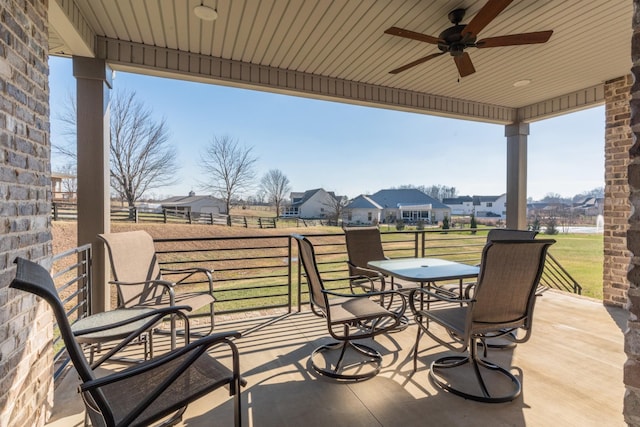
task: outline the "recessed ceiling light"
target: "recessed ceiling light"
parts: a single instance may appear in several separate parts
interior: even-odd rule
[[[194,14],[200,19],[206,21],[213,21],[217,19],[218,15],[215,9],[203,5],[199,5],[194,8]]]
[[[522,79],[524,80],[519,80],[514,82],[513,85],[515,87],[522,87],[527,85],[531,83],[531,79]]]

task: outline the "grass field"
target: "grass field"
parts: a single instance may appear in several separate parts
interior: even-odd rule
[[[601,234],[560,234],[553,236],[548,236],[541,234],[540,238],[552,237],[558,242],[550,248],[550,252],[583,288],[583,295],[595,298],[602,299],[603,258],[603,238]],[[305,234],[328,233],[342,233],[338,227],[322,227],[287,229],[248,229],[237,227],[227,227],[204,225],[148,224],[112,223],[112,231],[124,231],[134,229],[145,229],[155,238],[160,238],[221,236],[242,236],[266,234],[288,234],[293,232]],[[76,222],[53,221],[53,238],[54,254],[76,247]],[[383,233],[386,227],[382,227]]]
[[[603,295],[603,236],[600,234],[560,234],[553,236],[539,235],[540,238],[550,237],[558,241],[548,251],[574,278],[583,288],[582,294],[593,298],[602,299]]]

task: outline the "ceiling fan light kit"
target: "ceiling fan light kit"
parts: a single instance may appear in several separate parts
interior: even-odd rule
[[[396,27],[386,29],[384,33],[436,45],[441,52],[432,54],[392,70],[388,73],[397,74],[407,70],[448,52],[453,58],[459,73],[460,77],[465,77],[476,72],[469,54],[465,50],[472,47],[479,48],[486,48],[546,43],[552,35],[552,30],[492,37],[478,40],[478,33],[483,29],[505,9],[514,0],[489,0],[471,20],[468,24],[461,24],[465,14],[466,9],[455,9],[448,14],[449,21],[454,25],[442,31],[438,37],[427,35]]]

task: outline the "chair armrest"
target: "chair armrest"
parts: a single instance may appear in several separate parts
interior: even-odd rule
[[[191,268],[177,269],[161,268],[161,273],[165,273],[171,275],[178,274],[182,274],[185,276],[174,282],[176,285],[181,284],[186,280],[195,274],[201,273],[206,275],[207,277],[210,292],[213,293],[213,270],[208,268],[200,267],[193,267]]]
[[[136,282],[111,281],[107,283],[119,286],[127,286],[138,285],[149,284],[155,286],[160,286],[164,287],[168,290],[174,286],[175,282],[159,279],[155,279],[157,280],[152,280]]]
[[[85,382],[79,386],[81,392],[88,392],[98,388],[159,368],[168,363],[182,356],[187,353],[198,350],[200,354],[205,352],[208,348],[218,344],[225,344],[229,345],[233,352],[235,357],[237,357],[237,347],[230,339],[232,338],[237,339],[241,337],[241,333],[234,331],[226,331],[212,334],[199,339],[183,347],[157,357],[148,361],[142,362],[130,368],[109,375]]]
[[[368,292],[361,294],[346,294],[324,289],[323,288],[322,293],[338,297],[359,298],[369,298],[373,296],[382,296],[395,294],[403,296],[401,292],[394,290],[376,291]]]
[[[374,276],[378,279],[382,280],[384,282],[385,280],[385,276],[380,272],[376,270],[368,268],[358,266],[349,261],[347,261],[348,264],[354,272],[359,273],[362,275],[369,277],[373,277]]]

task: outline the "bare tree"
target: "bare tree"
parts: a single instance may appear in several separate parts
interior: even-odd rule
[[[111,186],[118,196],[132,207],[148,190],[174,184],[177,165],[175,148],[169,144],[169,134],[164,120],[156,121],[152,116],[152,111],[136,98],[136,92],[115,92],[111,104],[110,172]],[[53,144],[56,151],[65,156],[77,160],[75,146],[68,141],[76,142],[76,104],[72,97],[68,106],[57,119],[63,123],[63,134],[68,138],[67,143]]]
[[[147,109],[140,101],[136,100],[135,91],[115,97],[112,103],[111,122],[111,185],[127,202],[132,208],[148,189],[160,187],[174,183],[177,166],[175,149],[169,145],[169,136],[164,120],[157,122],[151,117],[151,110]]]
[[[280,217],[280,209],[282,202],[286,199],[287,195],[291,190],[291,188],[289,180],[283,172],[277,169],[271,169],[262,178],[260,186],[262,191],[265,193],[269,201],[275,205],[276,213],[276,217]]]
[[[410,184],[408,185],[402,185],[398,187],[401,189],[417,189],[421,191],[431,197],[437,200],[441,201],[445,198],[453,198],[457,197],[457,191],[455,187],[450,187],[443,185],[433,185],[429,187],[423,185],[415,186]]]
[[[63,194],[64,192],[67,196],[67,198],[75,198],[77,193],[77,172],[76,168],[74,164],[67,164],[62,168],[62,172],[67,175],[61,182]]]
[[[347,212],[344,211],[349,202],[348,198],[345,196],[337,196],[332,192],[327,192],[331,197],[327,198],[323,205],[328,207],[329,213],[327,216],[331,222],[336,225],[339,225],[339,222]]]
[[[247,148],[239,145],[238,141],[226,136],[214,137],[201,155],[201,168],[203,175],[209,179],[200,183],[202,188],[210,191],[224,200],[226,205],[227,214],[230,214],[231,200],[242,192],[249,189],[255,178],[254,168],[257,158],[253,156],[251,147]]]

